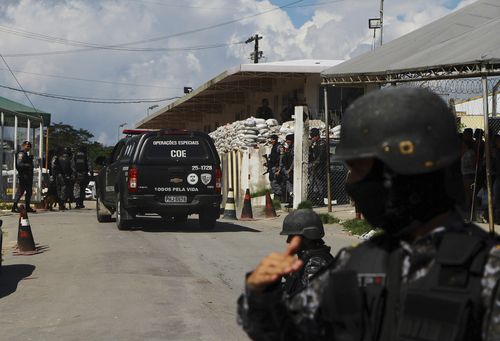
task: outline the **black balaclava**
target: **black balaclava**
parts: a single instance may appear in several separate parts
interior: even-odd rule
[[[414,175],[402,175],[394,173],[382,162],[376,159],[369,174],[363,179],[354,183],[346,184],[346,191],[354,201],[365,218],[372,226],[381,228],[388,233],[395,236],[400,236],[406,234],[441,213],[448,211],[453,207],[453,203],[446,191],[444,171],[440,170],[430,173]]]

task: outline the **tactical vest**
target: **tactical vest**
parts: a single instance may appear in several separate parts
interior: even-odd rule
[[[334,340],[354,341],[458,341],[481,340],[481,334],[484,309],[481,297],[482,288],[481,280],[490,249],[498,243],[497,239],[474,225],[461,230],[443,233],[441,240],[436,241],[436,255],[429,255],[433,262],[427,274],[417,280],[407,283],[401,283],[402,259],[402,250],[398,243],[383,236],[364,243],[352,250],[348,262],[343,270],[331,275],[323,302],[322,313],[330,329],[325,332]]]
[[[59,157],[59,163],[63,174],[66,175],[70,175],[71,173],[71,160],[69,155],[68,154],[64,154]]]
[[[79,173],[87,173],[88,171],[87,157],[86,157],[85,153],[81,152],[77,152],[74,157],[74,163],[75,171]]]

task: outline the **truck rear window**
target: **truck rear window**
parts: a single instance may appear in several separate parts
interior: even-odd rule
[[[145,142],[143,157],[145,161],[158,162],[166,162],[175,160],[181,161],[185,160],[190,162],[194,160],[209,160],[211,153],[206,141],[203,140],[196,137],[182,136],[160,136],[158,137],[152,137]]]

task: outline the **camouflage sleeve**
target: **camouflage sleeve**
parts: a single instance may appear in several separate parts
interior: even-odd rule
[[[500,340],[500,291],[498,287],[500,276],[500,244],[491,249],[484,271],[482,282],[482,295],[483,303],[486,308],[483,323],[483,340]]]
[[[343,268],[349,257],[349,253],[343,249],[338,255],[334,264],[326,271],[314,278],[304,290],[287,299],[283,293],[280,285],[274,289],[264,293],[256,294],[248,290],[238,299],[238,322],[252,339],[257,340],[313,340],[318,341],[326,339],[326,331],[329,324],[322,318],[320,308],[325,291],[328,287],[331,274]]]
[[[281,289],[281,285],[277,285],[275,288],[264,293],[254,293],[246,287],[245,293],[240,296],[238,300],[237,315],[238,313],[237,321],[252,340],[301,340],[286,311],[285,300],[283,293]]]

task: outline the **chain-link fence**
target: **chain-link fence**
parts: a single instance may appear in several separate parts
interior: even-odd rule
[[[442,97],[456,114],[457,120],[457,127],[461,137],[461,157],[448,172],[448,190],[455,199],[464,216],[477,221],[487,221],[487,206],[486,155],[483,112],[483,85],[481,79],[477,78],[459,79],[398,83],[394,86],[428,88]],[[307,198],[316,206],[327,204],[327,155],[325,120],[324,114],[319,114],[313,117],[324,124],[320,129],[320,140],[310,142],[307,180]],[[497,118],[496,103],[500,102],[500,96],[492,97],[492,89],[499,84],[500,77],[493,77],[488,79],[489,98],[488,105],[490,115],[488,122],[490,146],[491,182],[493,198],[492,199],[496,220],[500,221],[500,114]],[[332,204],[349,204],[349,198],[345,191],[345,181],[347,174],[347,168],[344,163],[332,159],[339,139],[334,138],[330,139],[330,184]],[[350,100],[344,100],[341,94],[328,95],[330,117],[330,137],[333,137],[331,129],[341,123],[341,119],[344,109],[360,94],[356,92],[344,96]],[[329,103],[338,101],[339,105]]]

